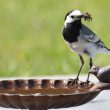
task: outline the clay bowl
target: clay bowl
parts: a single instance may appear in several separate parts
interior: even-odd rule
[[[83,82],[79,81],[77,85],[73,83],[72,85],[72,81],[64,80],[46,79],[30,79],[26,80],[21,79],[17,80],[6,80],[0,81],[0,105],[1,107],[10,108],[22,109],[37,110],[45,110],[53,108],[62,108],[78,106],[86,103],[90,101],[96,97],[100,92],[102,90],[98,89],[91,91],[90,88],[91,88],[95,85],[94,83],[90,83],[87,85],[86,86]]]

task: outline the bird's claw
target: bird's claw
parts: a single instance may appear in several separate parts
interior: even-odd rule
[[[90,81],[88,79],[85,83],[85,86],[89,86]]]
[[[67,85],[71,86],[76,85],[78,84],[79,78],[75,78],[77,79],[69,79]]]
[[[90,81],[88,80],[85,82],[81,82],[80,85],[82,87],[88,87],[90,83]]]
[[[88,80],[85,82],[88,84],[91,82]]]

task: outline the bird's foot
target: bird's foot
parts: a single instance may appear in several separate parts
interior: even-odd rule
[[[86,80],[85,85],[87,88],[89,85],[90,81],[88,80]]]
[[[86,82],[88,85],[90,81],[88,80]]]
[[[75,85],[76,86],[78,84],[79,78],[74,78],[76,79],[69,79],[67,85],[71,86]]]
[[[82,87],[88,87],[89,86],[89,82],[91,82],[86,80],[85,82],[81,82],[80,85]]]

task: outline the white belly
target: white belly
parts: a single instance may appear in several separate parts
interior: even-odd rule
[[[85,43],[80,42],[77,42],[69,44],[69,46],[72,50],[81,55],[81,54],[85,54],[91,57],[92,57],[96,54],[97,50],[96,44],[95,46],[93,43],[87,43],[83,42]]]
[[[76,52],[80,54],[82,54],[83,53],[85,49],[84,50],[84,45],[79,43],[78,41],[77,43],[73,43],[69,44],[69,47]]]

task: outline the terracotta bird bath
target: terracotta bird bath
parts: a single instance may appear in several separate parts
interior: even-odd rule
[[[20,109],[39,110],[47,110],[53,108],[55,109],[60,108],[72,107],[81,105],[86,103],[90,101],[96,97],[100,92],[101,90],[97,88],[95,89],[90,89],[93,88],[95,84],[94,83],[90,83],[87,85],[85,85],[85,83],[80,81],[76,84],[71,84],[72,82],[67,80],[59,79],[61,80],[49,79],[29,79],[25,80],[23,79],[19,79],[17,80],[4,80],[0,81],[0,105],[1,107],[10,108]]]

